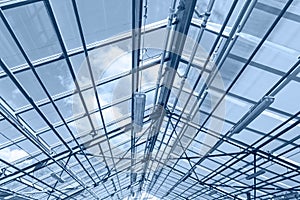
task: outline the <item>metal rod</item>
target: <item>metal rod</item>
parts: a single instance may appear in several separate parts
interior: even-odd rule
[[[147,142],[144,153],[144,158],[146,161],[143,167],[142,177],[140,184],[140,190],[142,189],[144,182],[149,163],[148,157],[149,159],[152,154],[159,132],[164,117],[164,113],[167,105],[168,100],[170,96],[172,87],[180,60],[186,39],[186,35],[187,35],[194,10],[196,4],[196,0],[180,0],[177,12],[178,23],[176,24],[174,32],[175,32],[174,39],[175,42],[172,43],[171,49],[176,49],[176,52],[170,52],[170,61],[167,65],[167,67],[160,93],[157,105],[154,109],[154,113],[157,113],[158,116],[157,119],[153,119],[155,123],[152,130],[150,130],[147,140]]]
[[[86,44],[86,43],[82,27],[78,10],[77,5],[75,0],[72,0],[72,3],[75,14],[76,19],[80,35],[82,44],[83,46],[84,52],[88,67],[88,71],[91,79],[93,90],[96,101],[97,106],[99,111],[100,118],[102,122],[103,128],[107,141],[111,157],[112,157],[112,162],[114,167],[116,168],[116,165],[114,160],[108,135],[105,122],[104,123],[104,118],[102,110],[100,103],[100,100],[97,91],[93,73],[91,63],[87,49]],[[117,179],[119,187],[121,188],[120,181],[117,175]],[[100,150],[103,154],[103,150],[100,144],[99,146]],[[97,175],[99,179],[100,179],[97,173],[93,167],[93,170]],[[103,185],[106,189],[106,187],[104,184]],[[88,162],[90,162],[89,159]],[[104,160],[106,159],[105,157]]]
[[[285,6],[275,20],[271,26],[261,40],[258,45],[253,52],[241,70],[233,81],[230,85],[226,92],[222,97],[219,102],[216,106],[212,111],[211,113],[204,122],[202,126],[206,123],[208,119],[212,114],[217,107],[221,101],[232,87],[239,77],[243,72],[247,66],[251,61],[258,51],[275,27],[285,12],[291,4],[292,2],[292,0],[290,0]],[[222,142],[222,140],[219,140],[221,141],[217,143],[214,148],[213,148],[207,153],[210,153],[216,149]],[[200,159],[196,164],[202,163],[203,159]]]
[[[153,103],[153,107],[154,107],[157,101],[158,96],[158,92],[162,76],[163,65],[165,62],[164,60],[166,56],[167,52],[167,48],[169,43],[170,43],[170,39],[172,23],[174,18],[175,9],[176,1],[178,0],[172,0],[171,5],[169,10],[169,14],[168,19],[166,30],[167,30],[166,35],[166,37],[162,54],[159,68],[158,75],[156,83],[156,87],[154,97]]]
[[[134,113],[135,107],[134,100],[134,96],[135,92],[138,92],[139,86],[139,73],[140,58],[141,38],[142,15],[142,13],[143,1],[139,0],[133,0],[132,3],[132,50],[131,54],[132,56],[131,60],[132,64],[132,71],[135,71],[135,73],[132,73],[131,80],[131,149],[131,162],[130,171],[131,171],[130,175],[131,191],[131,195],[134,196],[133,186],[136,178],[136,174],[134,169],[136,149],[135,150],[136,142],[136,133],[134,129],[134,117],[135,117]]]
[[[5,24],[8,30],[14,41],[18,47],[26,61],[34,75],[37,79],[42,88],[45,93],[47,97],[50,101],[58,115],[66,127],[68,131],[76,143],[77,145],[81,147],[75,137],[71,130],[67,124],[63,116],[54,102],[50,94],[43,83],[35,69],[32,64],[24,49],[18,39],[8,22],[3,13],[1,9],[0,8],[1,17]],[[81,166],[81,167],[85,168],[84,167],[76,156],[75,157],[76,159]],[[85,157],[89,163],[92,168],[95,172],[97,174],[95,170],[87,158],[88,157]],[[68,144],[64,143],[62,143],[66,145]]]
[[[203,69],[199,75],[196,81],[188,98],[186,99],[188,99],[183,108],[182,111],[183,112],[186,108],[191,97],[191,96],[196,88],[200,80],[205,68],[206,68],[211,56],[221,37],[223,31],[224,31],[227,24],[234,10],[236,5],[237,5],[237,1],[235,0],[232,5],[223,24],[219,33],[213,45],[204,65]],[[179,119],[175,125],[175,129],[176,128],[179,122]],[[174,131],[172,131],[171,135],[168,142],[169,144],[169,142]],[[174,144],[175,144],[173,147],[177,146],[176,145],[176,141]],[[160,186],[162,185],[164,181],[160,184]],[[158,191],[159,187],[158,188],[155,193]],[[179,134],[181,138],[181,135],[182,133]],[[166,148],[165,148],[163,152],[164,153]],[[160,174],[161,172],[163,170],[160,170]],[[170,153],[172,151],[171,149]],[[182,117],[182,114],[181,115]],[[178,142],[178,139],[177,140]]]
[[[204,18],[202,22],[201,27],[198,33],[196,41],[193,47],[191,55],[187,65],[187,68],[183,76],[183,78],[181,82],[180,87],[174,102],[171,112],[175,112],[174,111],[177,104],[184,85],[191,67],[192,62],[196,54],[198,47],[199,44],[202,38],[204,31],[206,27],[207,22],[210,16],[215,0],[210,0],[205,13]],[[167,131],[171,120],[169,119],[166,126],[163,136],[162,141],[164,140]],[[159,150],[161,147],[162,143],[160,143],[158,149],[158,150],[155,155],[155,159],[157,157]],[[151,179],[150,184],[152,184],[154,185],[156,181]],[[148,189],[148,193],[151,188],[150,186]],[[150,168],[152,168],[153,163],[152,163]],[[154,184],[152,182],[154,181]]]

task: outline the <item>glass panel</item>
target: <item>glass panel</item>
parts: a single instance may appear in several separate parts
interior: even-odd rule
[[[37,68],[37,72],[40,77],[45,85],[48,91],[51,95],[54,95],[74,89],[74,84],[67,65],[65,61],[66,60],[59,60],[61,61],[54,62],[41,67]]]
[[[0,121],[0,131],[6,139],[13,140],[14,140],[22,136],[23,136],[20,132],[11,125],[8,121],[4,120]],[[3,144],[2,142],[1,144]]]
[[[115,1],[117,0],[109,1],[102,0],[100,1],[96,0],[92,0],[87,3],[83,0],[77,0],[78,9],[86,40],[87,44],[99,41],[107,38],[111,36],[131,29],[131,20],[130,16],[131,10],[131,2],[127,0],[121,1]]]
[[[0,35],[1,35],[0,39],[1,43],[0,52],[1,57],[8,67],[11,68],[18,65],[25,63],[25,60],[18,49],[17,46],[9,34],[9,33],[1,19],[0,24]],[[2,71],[2,68],[0,68],[0,71]]]
[[[39,114],[34,110],[31,110],[25,113],[20,114],[21,118],[26,122],[33,131],[36,131],[47,126],[46,122],[45,122]]]
[[[0,87],[0,96],[15,110],[28,104],[30,104],[29,103],[22,94],[19,90],[8,77],[6,77],[0,79],[0,85],[3,86],[5,85],[5,87]]]
[[[54,30],[49,17],[48,16],[45,6],[42,2],[35,3],[3,11],[7,17],[10,24],[14,30],[23,47],[31,60],[35,60],[59,53],[61,52],[60,46]]]
[[[16,77],[17,79],[24,88],[27,93],[34,101],[38,101],[43,99],[46,98],[46,95],[42,88],[38,82],[32,71],[27,71],[20,73],[16,74]]]
[[[300,85],[300,83],[299,82],[291,81],[287,86],[282,89],[275,97],[275,100],[273,104],[272,103],[272,107],[277,108],[281,110],[283,110],[293,114],[300,110],[300,106],[299,103],[297,103],[300,97],[300,92],[296,92],[294,91],[299,91]],[[288,103],[287,104],[287,99],[289,99]]]
[[[232,92],[240,95],[244,97],[248,98],[257,102],[260,98],[261,99],[264,95],[280,78],[280,77],[262,70],[255,68],[249,65],[232,88]]]
[[[0,158],[10,163],[13,163],[18,160],[24,158],[29,155],[28,153],[19,147],[15,145],[11,145],[13,146],[10,146],[0,150]]]
[[[79,34],[79,30],[78,30],[75,16],[72,4],[72,1],[66,0],[51,0],[51,4],[57,21],[67,49],[72,49],[83,46],[82,45],[81,40]]]

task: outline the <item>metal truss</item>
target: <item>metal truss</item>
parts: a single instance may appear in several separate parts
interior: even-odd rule
[[[296,6],[293,0],[287,0],[279,7],[262,2],[247,0],[243,1],[233,0],[226,13],[222,13],[223,19],[221,23],[214,23],[214,9],[219,0],[209,0],[202,14],[196,5],[203,2],[194,0],[171,1],[168,19],[145,25],[144,33],[142,33],[143,16],[146,2],[136,0],[132,1],[132,31],[125,30],[122,34],[88,44],[78,0],[68,0],[71,6],[81,46],[68,50],[53,7],[54,2],[47,0],[13,0],[0,2],[0,15],[1,21],[25,63],[19,66],[8,66],[0,54],[0,80],[9,80],[27,102],[25,106],[14,109],[10,101],[0,94],[0,135],[6,142],[0,144],[0,152],[10,149],[21,149],[28,155],[11,162],[0,155],[0,198],[39,199],[124,199],[132,197],[139,198],[146,193],[145,198],[152,196],[163,199],[299,199],[300,181],[299,150],[300,146],[299,139],[300,111],[291,112],[279,106],[267,105],[251,119],[253,109],[260,106],[266,97],[277,98],[293,84],[300,84],[300,60],[296,58],[293,64],[284,70],[260,61],[257,56],[264,51],[267,44],[280,49],[288,48],[276,43],[272,37],[285,20],[291,21],[299,27],[300,17],[290,8]],[[52,55],[36,60],[31,60],[24,44],[7,16],[6,11],[33,5],[40,2],[46,11],[60,49],[58,54]],[[97,81],[89,57],[93,51],[129,40],[132,42],[131,69]],[[138,135],[133,130],[133,94],[138,91],[140,74],[156,67],[158,71],[157,80],[153,80],[154,84],[141,91],[154,101],[145,108],[144,124],[146,128]],[[58,61],[64,62],[76,89],[52,95],[38,71]],[[257,98],[249,98],[235,88],[244,80],[249,67],[278,78]],[[250,49],[247,57],[235,50],[249,44],[245,40],[248,28],[254,21],[257,11],[272,16],[272,21]],[[131,79],[131,95],[124,96],[113,102],[102,104],[99,88],[118,82],[125,78]],[[143,61],[142,37],[166,29],[166,39],[163,50],[157,51],[155,55]],[[237,120],[218,115],[216,111],[222,102],[230,99],[253,108],[244,110]],[[46,97],[36,102],[19,79],[27,72],[31,72]],[[79,55],[84,55],[91,84],[80,85],[72,59]],[[70,117],[64,116],[58,103],[76,95],[82,107],[82,112]],[[253,121],[262,120],[263,112],[273,116],[281,123],[274,123],[267,131],[258,126],[247,126]],[[132,110],[112,121],[105,120],[110,109],[128,103]],[[35,113],[45,124],[43,128],[36,130],[25,120],[28,113]],[[90,130],[77,132],[73,129],[72,124],[86,118]],[[213,85],[219,72],[227,78],[224,90]],[[58,122],[52,123],[48,114],[42,110],[47,106],[53,106],[53,111],[58,117]],[[88,91],[92,91],[96,107],[91,111],[84,95]],[[204,58],[197,58],[198,45],[203,43],[208,46],[207,53]],[[226,126],[222,132],[208,125],[213,120],[223,121]],[[186,38],[181,35],[192,37],[196,42],[189,53],[185,51]],[[207,108],[211,92],[219,94],[219,98],[214,107]],[[49,132],[58,141],[50,146],[43,136]],[[254,134],[249,142],[238,136],[242,133]],[[36,151],[28,152],[25,142],[30,143]],[[215,143],[207,143],[201,135],[214,139]],[[91,116],[97,116],[101,125],[97,127]],[[199,146],[208,150],[201,155]],[[93,153],[93,148],[99,148],[100,154]],[[297,101],[299,99],[286,99],[286,103]],[[18,133],[18,137],[11,139],[11,133]],[[175,84],[175,78],[180,78],[180,84]],[[191,82],[192,88],[185,88],[186,84]],[[239,133],[232,132],[239,125]],[[239,67],[231,69],[235,62]],[[137,159],[138,155],[142,155],[144,159]],[[205,43],[210,37],[209,46]],[[184,73],[179,72],[182,65]],[[200,115],[200,121],[194,120]],[[243,124],[246,118],[251,120]],[[115,145],[116,137],[119,141]],[[182,105],[178,102],[183,99]]]

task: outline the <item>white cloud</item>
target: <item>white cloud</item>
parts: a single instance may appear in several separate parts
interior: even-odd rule
[[[9,146],[8,148],[2,149],[0,151],[0,158],[10,163],[11,163],[17,160],[25,157],[29,155],[23,150],[17,149],[15,149],[11,150]]]
[[[58,75],[57,77],[61,85],[67,88],[67,90],[72,90],[74,89],[74,85],[72,81],[71,82],[70,78],[65,77],[61,75]]]
[[[73,98],[65,98],[64,97],[63,102],[68,105],[72,105],[73,103]]]
[[[21,93],[17,88],[13,90],[12,92],[12,96],[15,100],[18,96],[18,95],[22,94]]]

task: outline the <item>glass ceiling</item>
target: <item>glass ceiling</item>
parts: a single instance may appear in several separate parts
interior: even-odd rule
[[[197,199],[300,199],[300,69],[299,65],[300,45],[300,1],[296,0],[164,0],[105,0],[1,0],[0,5],[0,164],[0,199],[24,200],[29,199]],[[144,104],[137,104],[137,94],[146,96]],[[138,115],[142,116],[142,125],[137,126]]]

